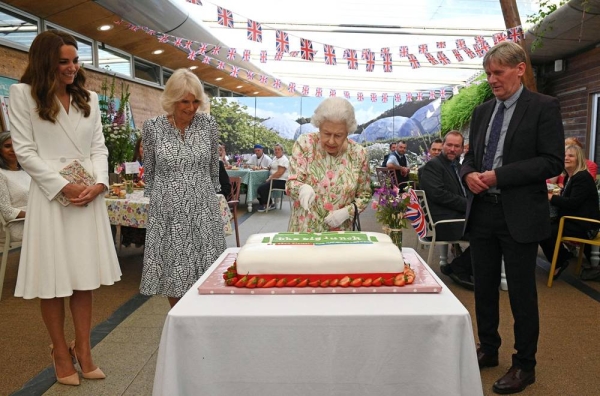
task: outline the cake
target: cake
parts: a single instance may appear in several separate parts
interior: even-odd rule
[[[276,233],[256,234],[249,237],[245,245],[240,249],[235,263],[223,275],[227,285],[242,287],[299,287],[396,286],[401,286],[414,280],[414,273],[404,262],[401,252],[388,235],[371,232],[287,233]]]

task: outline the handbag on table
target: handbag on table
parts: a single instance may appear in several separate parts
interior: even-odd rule
[[[359,212],[357,206],[355,202],[353,202],[354,210],[354,215],[352,225],[352,231],[361,231],[361,228],[359,216]]]
[[[59,171],[60,175],[68,181],[73,184],[88,186],[94,185],[96,182],[93,176],[83,167],[79,161],[75,160],[68,165],[66,167]],[[62,191],[56,195],[55,200],[65,207],[71,204],[70,200],[66,197]]]

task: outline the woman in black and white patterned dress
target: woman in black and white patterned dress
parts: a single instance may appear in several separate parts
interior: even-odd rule
[[[147,120],[144,124],[142,136],[144,149],[145,193],[150,199],[143,271],[140,289],[142,294],[149,295],[161,294],[168,296],[173,307],[183,295],[201,276],[226,248],[226,244],[216,191],[220,189],[219,181],[218,134],[216,121],[210,115],[196,112],[208,107],[208,99],[203,90],[200,80],[188,69],[179,69],[169,78],[161,99],[162,108],[169,114]]]

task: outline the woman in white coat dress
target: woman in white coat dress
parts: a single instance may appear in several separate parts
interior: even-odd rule
[[[91,356],[90,338],[92,309],[92,291],[102,285],[111,285],[120,279],[121,273],[113,242],[103,195],[108,185],[107,149],[104,143],[97,95],[84,89],[85,75],[78,62],[77,43],[71,35],[55,30],[40,33],[31,45],[28,65],[19,83],[10,87],[11,112],[10,119],[13,144],[20,165],[32,177],[15,296],[28,299],[40,297],[41,313],[53,344],[52,355],[58,382],[69,385],[79,385],[79,377],[72,360],[78,361],[84,378],[97,379],[106,377],[94,363]],[[68,183],[58,172],[75,160],[79,161],[96,180],[96,185],[86,186]],[[76,340],[67,346],[64,331],[64,297],[70,297],[69,304],[73,318]],[[63,207],[55,198],[61,191],[72,203]]]

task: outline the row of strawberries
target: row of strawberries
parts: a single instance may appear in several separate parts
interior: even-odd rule
[[[371,278],[351,278],[347,276],[341,279],[323,280],[318,280],[310,281],[307,279],[294,278],[289,280],[285,278],[267,280],[256,276],[248,277],[247,275],[239,278],[234,265],[232,265],[223,274],[223,278],[228,286],[252,288],[291,287],[357,287],[400,286],[413,283],[415,278],[415,272],[408,266],[405,267],[404,273],[385,279],[381,277],[373,279]]]

